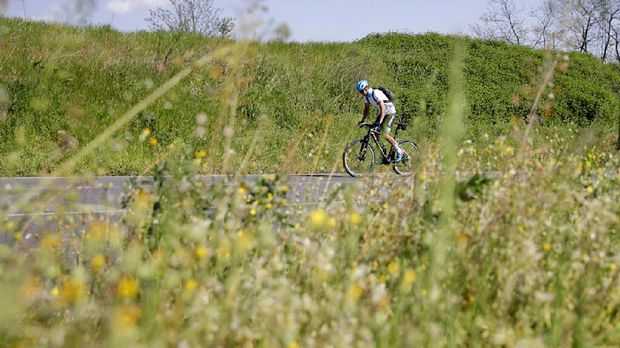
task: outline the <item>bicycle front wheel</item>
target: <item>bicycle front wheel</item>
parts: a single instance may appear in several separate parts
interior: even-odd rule
[[[406,177],[411,176],[420,162],[420,157],[417,145],[411,141],[403,141],[399,143],[404,152],[402,160],[398,163],[395,163],[393,169],[395,173],[401,176]]]
[[[360,177],[368,174],[373,171],[375,160],[374,155],[374,151],[369,144],[360,140],[357,140],[347,145],[343,154],[343,162],[346,172],[353,177]]]

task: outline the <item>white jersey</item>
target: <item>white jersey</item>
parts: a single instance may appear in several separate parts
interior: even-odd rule
[[[380,101],[383,101],[385,105],[385,110],[386,108],[385,114],[388,115],[395,114],[396,110],[394,105],[381,90],[377,89],[369,89],[367,94],[365,97],[365,102],[372,105],[376,107],[380,110]]]

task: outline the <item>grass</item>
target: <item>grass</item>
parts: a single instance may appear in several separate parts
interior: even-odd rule
[[[239,91],[234,117],[232,167],[239,167],[245,153],[252,148],[255,152],[243,167],[244,173],[281,173],[330,172],[335,165],[345,144],[361,135],[354,125],[361,116],[361,100],[351,86],[360,78],[369,78],[373,84],[390,86],[398,95],[397,109],[412,125],[404,136],[421,142],[423,150],[440,136],[438,128],[447,109],[448,63],[455,42],[463,40],[467,53],[464,59],[466,138],[474,140],[485,134],[509,136],[513,120],[525,121],[538,90],[543,92],[538,109],[552,131],[566,132],[570,128],[590,127],[599,132],[599,146],[612,148],[609,139],[618,109],[617,90],[620,80],[618,65],[602,64],[588,55],[572,54],[558,65],[553,84],[542,89],[538,70],[546,60],[545,53],[526,48],[435,34],[419,35],[388,34],[373,35],[354,43],[340,44],[250,43],[245,52],[236,87]],[[140,101],[196,59],[228,43],[187,34],[175,42],[175,36],[162,33],[120,33],[108,28],[72,28],[60,25],[36,23],[2,18],[0,29],[7,34],[1,44],[0,79],[5,117],[0,122],[0,154],[5,160],[0,165],[0,176],[35,176],[54,172],[63,161],[88,144]],[[230,70],[225,58],[193,72],[156,102],[143,109],[101,146],[80,161],[71,174],[140,175],[178,138],[197,149],[208,151],[203,173],[222,173],[225,142],[222,110],[228,106],[228,96],[222,88]],[[67,145],[59,130],[75,140]],[[201,126],[196,121],[198,115],[207,115]],[[148,137],[141,136],[146,129],[151,133]]]
[[[130,184],[124,195],[127,211],[119,218],[85,214],[79,221],[60,215],[31,242],[22,234],[30,219],[10,219],[7,213],[44,206],[45,194],[33,189],[36,200],[21,202],[0,213],[0,232],[12,242],[0,245],[0,343],[7,346],[241,346],[253,347],[372,346],[616,346],[620,344],[619,308],[620,156],[610,149],[608,107],[587,93],[573,96],[597,116],[590,121],[553,119],[544,106],[570,105],[570,100],[550,98],[540,76],[524,77],[516,82],[529,92],[507,104],[476,103],[471,61],[482,51],[498,45],[453,38],[443,42],[437,35],[369,37],[354,44],[357,56],[345,45],[218,43],[189,55],[157,74],[157,64],[141,69],[144,56],[156,56],[156,36],[144,33],[122,34],[102,29],[88,31],[7,20],[12,32],[45,29],[48,35],[64,35],[61,41],[45,44],[46,54],[70,61],[69,53],[81,49],[79,58],[98,56],[96,66],[107,66],[108,84],[85,78],[90,69],[61,72],[69,63],[35,74],[18,74],[8,86],[10,99],[21,84],[29,98],[12,99],[9,117],[2,129],[13,140],[1,143],[7,156],[2,168],[7,173],[105,173],[152,173],[151,185]],[[412,182],[389,176],[374,182],[361,180],[330,195],[328,200],[306,208],[287,204],[288,188],[279,175],[266,175],[251,183],[236,180],[208,187],[194,178],[202,172],[257,172],[338,171],[340,146],[357,132],[347,127],[357,101],[343,93],[325,101],[319,92],[339,84],[349,94],[349,79],[333,79],[333,69],[358,69],[358,64],[300,64],[315,59],[343,54],[365,62],[370,55],[369,45],[382,45],[393,60],[374,62],[377,72],[390,72],[389,63],[404,59],[403,69],[422,71],[421,54],[400,56],[394,52],[408,48],[411,39],[443,50],[426,52],[450,68],[430,70],[418,99],[401,93],[403,105],[417,105],[410,134],[424,140],[422,158]],[[57,82],[60,75],[73,92],[69,105],[82,105],[80,122],[68,122],[56,106],[65,87]],[[104,48],[125,55],[116,62],[108,62],[110,55],[88,52],[89,34],[99,38]],[[545,125],[523,123],[538,94]],[[78,139],[80,146],[63,137],[60,148],[50,145],[60,126]],[[309,84],[310,93],[300,93],[298,82],[316,75],[326,83]],[[258,84],[279,87],[263,94],[250,83],[268,77],[279,82]],[[553,82],[575,73],[558,63]],[[218,63],[204,67],[211,75],[200,76],[201,56]],[[563,60],[538,52],[541,64]],[[277,104],[280,98],[290,98],[291,114]],[[140,50],[109,48],[138,42]],[[500,170],[496,178],[486,178],[478,173]],[[88,82],[98,93],[74,87]],[[510,117],[513,110],[527,110],[523,117]],[[598,73],[610,73],[616,67],[603,65]],[[99,115],[100,123],[86,122],[92,113]],[[196,101],[211,93],[214,102]],[[17,50],[41,49],[33,43]],[[502,50],[532,51],[499,45]],[[288,59],[266,59],[279,53]],[[476,105],[489,107],[477,115]],[[601,82],[594,90],[608,90]]]

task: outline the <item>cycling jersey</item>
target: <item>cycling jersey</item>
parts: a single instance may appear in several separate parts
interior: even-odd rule
[[[380,110],[380,104],[379,106],[380,101],[383,101],[385,105],[385,115],[391,115],[397,113],[394,105],[381,90],[377,89],[369,89],[367,94],[365,97],[365,102],[372,105],[376,107]]]

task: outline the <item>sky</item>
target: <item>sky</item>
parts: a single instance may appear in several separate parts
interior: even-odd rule
[[[260,15],[264,22],[271,21],[270,29],[279,24],[287,24],[291,31],[291,40],[300,42],[315,41],[353,41],[372,33],[394,31],[403,31],[415,33],[437,32],[442,33],[468,33],[470,25],[475,23],[486,10],[488,0],[368,0],[364,1],[348,0],[263,0],[259,2],[267,8],[267,12]],[[167,5],[168,0],[95,0],[97,4],[95,10],[88,19],[92,24],[109,24],[122,31],[149,29],[144,19],[148,16],[149,9]],[[41,20],[63,20],[69,17],[76,18],[68,13],[69,5],[76,0],[9,0],[6,15],[13,17],[26,17]],[[236,18],[257,19],[256,15],[248,16],[246,9],[257,0],[214,0],[216,6],[222,9],[224,15]],[[543,0],[522,0],[516,2],[525,9],[538,4]]]

